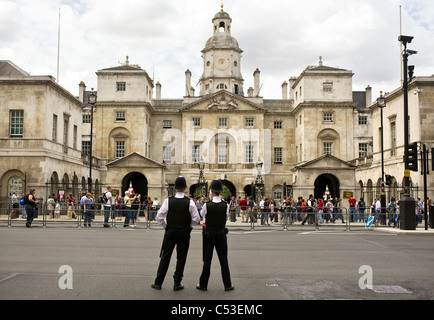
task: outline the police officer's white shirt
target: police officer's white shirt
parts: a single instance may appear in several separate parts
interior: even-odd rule
[[[202,208],[201,214],[204,221],[207,213],[207,209],[206,204],[208,203],[205,203]],[[212,198],[212,202],[217,203],[223,202],[220,196],[215,196]],[[226,218],[227,221],[228,219],[230,209],[230,207],[231,206],[227,205]]]
[[[159,224],[165,228],[166,228],[167,224],[165,220],[167,216],[167,214],[169,210],[169,198],[166,198],[162,205],[157,213],[156,220]],[[191,198],[190,201],[189,206],[189,210],[191,217],[191,222],[190,226],[192,227],[198,224],[200,220],[200,217],[195,204],[193,200]],[[175,198],[184,198],[184,193],[178,192],[177,192],[175,196]]]

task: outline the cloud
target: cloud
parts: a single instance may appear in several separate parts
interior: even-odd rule
[[[49,74],[57,76],[57,34],[59,9],[61,7],[60,84],[77,96],[79,81],[84,81],[88,87],[97,88],[96,70],[119,65],[129,55],[131,63],[138,64],[163,85],[162,98],[182,98],[185,90],[185,70],[190,69],[192,73],[192,86],[196,85],[203,71],[201,52],[212,33],[212,18],[220,9],[220,0],[161,0],[157,1],[71,0],[3,0],[0,5],[0,59],[9,59],[31,74]],[[434,25],[434,5],[431,0],[391,0],[377,1],[335,0],[323,1],[317,0],[293,1],[271,0],[225,0],[225,10],[232,18],[232,34],[238,41],[243,52],[241,68],[245,81],[245,89],[253,85],[253,73],[256,68],[261,69],[262,95],[267,99],[281,98],[281,84],[292,76],[297,76],[309,65],[316,65],[321,55],[325,65],[352,70],[355,74],[353,78],[353,90],[363,90],[369,83],[375,92],[395,90],[400,84],[399,8],[402,4],[403,18],[403,32],[415,37],[411,48],[420,52],[411,58],[411,64],[416,64],[416,75],[433,75],[434,47],[433,35]]]

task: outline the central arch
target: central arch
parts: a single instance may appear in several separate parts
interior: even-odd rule
[[[226,198],[225,200],[230,200],[231,197],[236,197],[236,188],[234,184],[231,181],[227,180],[221,180],[222,183],[224,187],[227,187],[231,195],[230,195],[229,199]]]
[[[337,197],[340,198],[340,184],[338,180],[335,175],[329,174],[323,174],[319,176],[318,176],[314,184],[314,195],[315,199],[322,198],[323,198],[327,185],[330,193],[330,194],[333,198]]]
[[[125,195],[125,191],[129,189],[131,184],[133,188],[135,193],[141,195],[141,202],[143,202],[148,196],[148,181],[147,179],[142,173],[138,172],[133,172],[128,174],[123,178],[122,185],[122,193],[121,197]]]

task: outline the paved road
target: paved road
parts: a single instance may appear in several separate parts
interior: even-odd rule
[[[400,235],[369,231],[345,231],[323,228],[320,232],[309,229],[292,229],[288,231],[263,229],[255,231],[232,229],[229,234],[229,260],[234,291],[224,293],[217,256],[214,257],[211,277],[207,293],[195,289],[201,269],[201,234],[199,229],[193,230],[191,244],[184,277],[185,291],[172,292],[174,263],[174,255],[162,291],[156,291],[150,287],[156,272],[163,233],[161,229],[104,228],[96,226],[90,229],[57,227],[45,228],[0,227],[0,300],[70,299],[187,300],[259,300],[330,299],[362,299],[366,300],[387,299],[434,299],[434,243],[432,235]],[[73,290],[61,290],[58,279],[70,273],[59,273],[59,268],[64,265],[71,266]],[[371,273],[373,287],[362,290],[358,283],[367,285]],[[369,266],[368,269],[358,270],[363,266]]]

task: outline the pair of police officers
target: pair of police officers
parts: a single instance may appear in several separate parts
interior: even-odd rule
[[[183,274],[190,242],[190,235],[192,228],[200,222],[200,216],[193,200],[184,195],[187,185],[184,177],[178,177],[175,182],[176,195],[165,200],[156,217],[157,222],[165,228],[165,233],[160,256],[160,261],[155,280],[151,287],[160,290],[168,269],[173,251],[176,245],[177,257],[177,261],[174,276],[174,285],[173,290],[176,291],[184,289],[182,282]],[[203,231],[203,267],[199,282],[196,288],[206,292],[210,273],[211,264],[214,247],[215,248],[220,262],[223,282],[226,291],[230,291],[234,289],[231,282],[230,274],[227,255],[227,230],[225,226],[230,209],[227,203],[221,199],[220,194],[223,190],[221,180],[214,180],[211,184],[211,192],[212,200],[205,203],[202,209],[201,213],[204,220]]]

